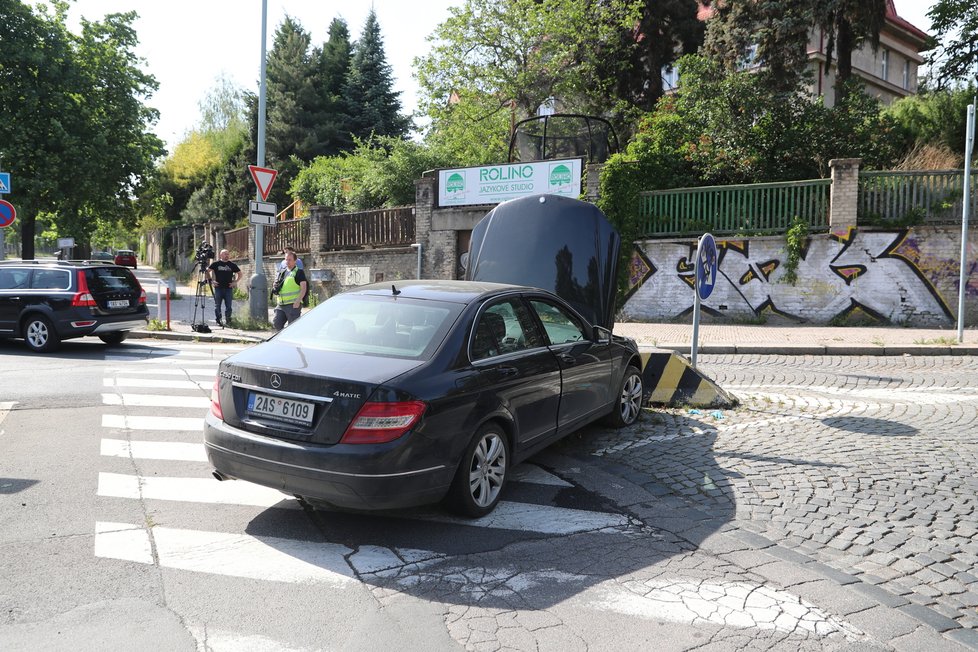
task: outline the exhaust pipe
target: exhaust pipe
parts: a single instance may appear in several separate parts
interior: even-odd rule
[[[226,476],[218,470],[215,470],[211,472],[213,476],[217,481],[233,480],[233,478]]]

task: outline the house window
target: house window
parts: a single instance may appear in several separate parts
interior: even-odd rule
[[[889,50],[885,48],[881,50],[881,77],[884,81],[888,79],[888,70],[889,54]]]
[[[663,91],[672,91],[678,88],[679,82],[679,73],[677,68],[668,65],[661,68],[661,75]]]
[[[909,59],[904,61],[902,76],[902,88],[909,89],[910,85],[910,63]]]

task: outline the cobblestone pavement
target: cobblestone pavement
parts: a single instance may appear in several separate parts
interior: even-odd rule
[[[978,395],[978,358],[971,356],[918,357],[760,356],[714,356],[701,357],[701,370],[743,401],[741,408],[725,411],[669,409],[654,411],[632,428],[620,432],[589,428],[557,447],[558,453],[582,456],[661,499],[660,509],[639,514],[646,524],[675,534],[736,567],[763,577],[897,649],[978,649]],[[744,648],[726,631],[727,638],[713,639],[717,649]],[[751,649],[778,647],[778,642],[753,641],[745,646]]]

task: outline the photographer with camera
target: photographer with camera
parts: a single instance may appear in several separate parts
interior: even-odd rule
[[[207,276],[210,282],[215,302],[215,321],[220,326],[230,326],[231,321],[233,298],[233,291],[240,277],[240,269],[234,262],[229,260],[229,253],[228,249],[221,249],[219,259],[210,264],[207,270]],[[221,307],[224,303],[224,320],[222,323]]]

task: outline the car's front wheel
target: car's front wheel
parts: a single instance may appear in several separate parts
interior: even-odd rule
[[[621,382],[619,392],[615,402],[615,407],[609,415],[607,420],[612,426],[620,428],[633,424],[638,418],[641,411],[644,388],[641,374],[636,367],[630,365],[626,369]]]
[[[55,350],[60,345],[60,338],[49,319],[42,315],[32,315],[27,317],[24,323],[23,332],[24,338],[29,348],[36,352],[47,352]]]
[[[108,345],[117,345],[125,341],[128,336],[128,331],[115,331],[98,335],[99,339]]]
[[[506,480],[510,461],[509,443],[506,434],[497,423],[488,423],[481,427],[466,448],[447,497],[448,506],[455,512],[468,517],[481,517],[492,511],[498,502]]]

